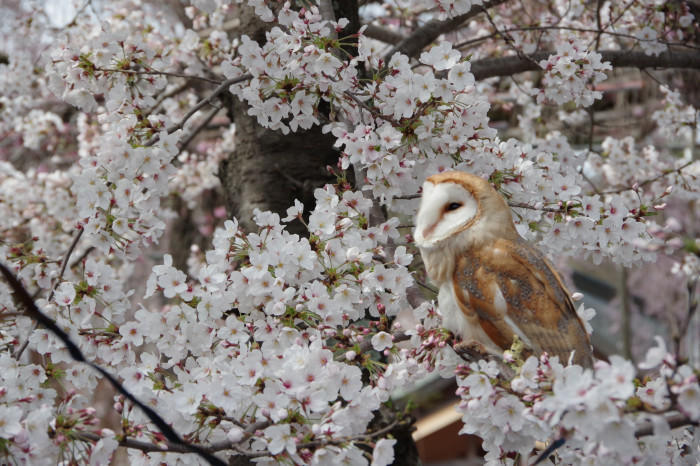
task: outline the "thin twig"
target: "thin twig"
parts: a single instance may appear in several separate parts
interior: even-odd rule
[[[368,24],[366,29],[364,31],[364,36],[384,42],[393,45],[399,43],[407,38],[401,33],[372,24]]]
[[[688,310],[684,320],[673,339],[675,346],[675,358],[677,362],[680,358],[681,343],[689,328],[699,304],[698,299],[695,295],[696,287],[698,281],[689,279],[687,283],[688,297]]]
[[[410,36],[399,43],[384,55],[384,61],[389,62],[395,53],[402,53],[410,57],[417,56],[423,48],[430,44],[441,35],[457,29],[467,22],[470,19],[481,13],[483,9],[494,7],[505,2],[507,0],[492,0],[486,2],[482,5],[473,5],[471,9],[466,13],[446,20],[440,20],[434,19],[412,32]]]
[[[192,75],[183,73],[159,71],[157,70],[134,70],[128,69],[106,68],[95,68],[96,71],[109,72],[116,72],[135,75],[159,75],[206,81],[213,84],[220,84],[222,81],[197,75]]]
[[[202,100],[190,109],[177,124],[172,125],[166,129],[167,134],[171,134],[176,131],[182,128],[189,118],[202,108],[213,103],[214,98],[228,89],[232,85],[251,79],[253,76],[249,74],[247,74],[234,78],[228,79],[220,84],[210,95]],[[151,146],[158,142],[160,138],[159,134],[156,134],[148,141],[143,146]]]
[[[591,152],[593,151],[593,141],[595,126],[596,125],[595,118],[595,112],[592,106],[587,109],[587,111],[589,118],[588,146],[588,151]]]
[[[204,118],[199,125],[190,132],[178,145],[179,149],[178,153],[175,157],[181,153],[189,144],[196,136],[196,135],[204,129],[214,117],[222,108],[222,106],[215,106]]]
[[[534,65],[538,68],[541,68],[538,61],[537,61],[526,54],[519,48],[516,46],[515,41],[511,34],[510,34],[504,30],[499,30],[493,19],[486,9],[486,7],[482,7],[483,12],[496,33],[500,35],[504,39],[506,43],[521,59],[528,60]]]
[[[364,353],[370,350],[372,347],[371,338],[364,338],[359,344],[359,350],[360,354]],[[392,334],[392,342],[397,343],[408,340],[410,339],[410,335],[400,331]],[[347,361],[347,356],[346,358],[347,351],[338,357],[338,361]]]
[[[53,299],[56,289],[61,282],[72,253],[75,249],[85,229],[80,228],[73,239],[73,241],[64,255],[61,265],[60,271],[56,281],[53,286],[47,301],[49,302]],[[29,344],[29,336],[35,331],[38,326],[39,321],[35,321],[23,344],[14,352],[13,357],[18,361]]]
[[[416,284],[417,284],[427,290],[437,295],[439,291],[422,282],[417,280],[414,280]]]
[[[622,333],[622,348],[623,354],[626,359],[632,360],[631,339],[632,326],[631,319],[631,299],[628,286],[628,274],[626,268],[622,267],[620,278],[621,293]]]
[[[586,182],[590,185],[594,192],[598,195],[602,194],[601,193],[594,182],[583,172],[583,169],[581,169],[581,175]]]
[[[186,82],[178,86],[167,92],[162,93],[157,99],[153,106],[148,110],[144,112],[144,117],[147,117],[157,109],[163,101],[178,94],[188,88],[189,84]]]
[[[563,208],[557,207],[558,208],[550,207],[543,207],[545,206],[539,207],[533,206],[525,203],[513,202],[508,202],[509,207],[522,208],[532,210],[547,212],[558,213],[566,213],[566,206],[563,206]]]
[[[277,173],[282,177],[288,181],[291,185],[300,190],[304,190],[304,191],[308,190],[309,186],[304,183],[296,178],[292,177],[289,173],[281,168],[279,164],[275,164],[274,168]]]
[[[344,91],[344,95],[349,97],[362,108],[368,111],[373,117],[377,117],[383,119],[383,120],[395,125],[395,123],[393,119],[387,116],[382,114],[381,112],[375,111],[371,108],[364,102],[363,102],[354,94],[349,91]],[[360,118],[363,119],[362,111],[360,109]]]
[[[670,170],[666,170],[662,173],[657,176],[650,178],[638,183],[637,184],[638,188],[654,182],[667,176],[676,173],[680,173],[681,171],[697,161],[696,160],[692,160],[680,166],[675,169]],[[616,189],[601,192],[600,194],[618,194],[627,191],[636,189],[632,187],[621,187]]]
[[[0,263],[0,270],[7,283],[14,292],[18,302],[25,307],[25,313],[52,332],[65,346],[71,358],[77,362],[81,362],[88,365],[103,376],[115,390],[140,409],[170,442],[183,446],[190,452],[198,455],[210,464],[218,466],[227,466],[224,462],[199,445],[186,442],[179,435],[155,410],[137,398],[119,382],[115,376],[98,364],[87,359],[79,347],[70,337],[56,322],[41,311],[20,281],[4,264]]]
[[[162,452],[185,453],[191,452],[188,448],[180,444],[175,444],[168,442],[164,442],[161,444],[156,444],[138,440],[129,437],[119,440],[119,446],[129,448],[131,448],[146,452]],[[80,432],[75,434],[76,439],[85,441],[94,442],[99,441],[102,437],[96,433],[90,432]]]
[[[596,23],[598,31],[596,35],[595,44],[596,42],[595,50],[597,51],[600,47],[600,39],[603,32],[602,28],[601,9],[603,4],[603,0],[597,0],[596,9]]]
[[[95,246],[90,246],[77,258],[70,265],[71,269],[75,267],[81,263],[91,252],[95,250]]]
[[[86,1],[76,12],[72,19],[62,27],[50,28],[56,30],[61,31],[68,27],[74,26],[76,23],[77,19],[91,3],[92,0],[86,0]]]

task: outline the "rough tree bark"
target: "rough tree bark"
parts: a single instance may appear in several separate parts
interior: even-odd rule
[[[336,165],[339,154],[333,147],[334,137],[322,133],[318,125],[308,131],[286,135],[263,128],[247,112],[248,106],[234,98],[229,113],[236,125],[235,148],[221,164],[219,171],[229,216],[237,217],[243,229],[250,231],[256,228],[252,220],[253,209],[270,210],[284,215],[287,208],[291,206],[294,198],[301,200],[307,209],[313,208],[314,203],[313,190],[335,179],[326,169],[327,165]],[[401,424],[392,433],[398,441],[395,450],[395,464],[411,466],[420,464],[417,448],[411,436],[412,426]],[[250,7],[240,5],[240,27],[232,33],[237,36],[245,34],[262,45],[265,41],[265,34],[270,25],[259,20]],[[347,17],[351,23],[341,34],[345,36],[356,32],[359,28],[358,0],[335,0],[333,6],[336,18]],[[250,464],[248,458],[237,456],[230,459],[230,464],[240,466]],[[372,427],[386,425],[386,413],[381,413],[374,419]],[[292,224],[290,230],[301,234],[304,226]],[[347,51],[356,54],[356,49]]]
[[[230,115],[236,126],[235,148],[220,166],[219,173],[223,188],[228,214],[237,218],[244,229],[250,232],[256,228],[252,220],[254,209],[269,210],[282,214],[292,205],[295,198],[303,202],[307,208],[314,207],[313,189],[334,180],[325,167],[337,163],[338,153],[333,148],[333,136],[323,134],[318,126],[307,131],[286,135],[263,128],[247,113],[248,105],[233,98]],[[262,45],[265,41],[265,34],[270,24],[262,22],[247,5],[240,5],[240,27],[234,31],[235,35],[246,34]],[[302,225],[290,225],[293,232],[301,233]]]

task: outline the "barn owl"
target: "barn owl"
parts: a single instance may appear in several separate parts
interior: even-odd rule
[[[482,351],[499,356],[512,345],[516,336],[522,341],[529,352],[538,355],[544,351],[566,363],[573,352],[573,362],[589,368],[592,364],[592,353],[589,338],[560,277],[541,253],[519,236],[513,222],[510,209],[498,192],[485,179],[463,172],[453,171],[430,176],[423,185],[421,202],[416,221],[414,239],[421,252],[428,276],[439,287],[438,302],[444,326],[462,339],[464,345],[474,344]]]

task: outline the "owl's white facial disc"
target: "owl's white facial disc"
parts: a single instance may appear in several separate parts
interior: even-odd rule
[[[478,212],[478,203],[468,190],[456,183],[446,182],[436,184],[426,181],[423,185],[423,192],[420,207],[416,219],[416,225],[414,233],[415,242],[420,247],[430,247],[457,232],[476,216]]]

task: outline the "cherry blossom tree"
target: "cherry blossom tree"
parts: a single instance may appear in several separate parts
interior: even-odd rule
[[[696,2],[642,0],[608,1],[552,0],[533,2],[449,0],[342,1],[206,0],[151,2],[140,0],[42,2],[29,0],[3,3],[0,49],[0,260],[5,281],[0,281],[0,462],[11,464],[107,464],[120,453],[132,464],[389,464],[409,459],[411,414],[392,402],[392,393],[435,372],[457,381],[465,432],[481,436],[488,464],[530,464],[537,459],[566,464],[693,464],[700,459],[700,404],[697,297],[700,268],[697,213],[700,165],[695,154],[697,114],[693,104],[700,59]],[[439,307],[410,236],[422,179],[447,168],[465,170],[487,178],[507,199],[520,234],[550,256],[655,271],[634,281],[672,331],[668,340],[657,336],[638,364],[617,355],[602,356],[591,371],[545,355],[525,357],[519,341],[500,359],[466,359],[453,351],[454,337],[442,327]],[[605,84],[632,76],[653,92],[638,115],[617,116],[615,132],[601,119],[611,93]],[[579,313],[587,322],[595,312],[581,305]]]

